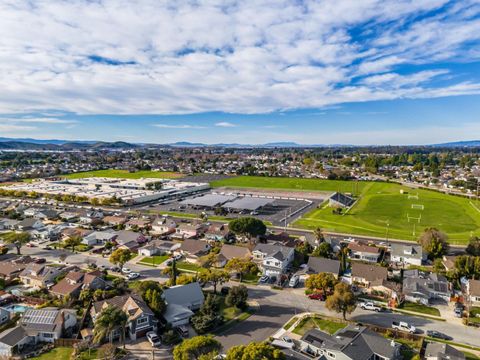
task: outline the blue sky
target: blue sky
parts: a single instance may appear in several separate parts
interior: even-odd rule
[[[423,144],[480,138],[480,2],[476,0],[449,1],[445,0],[335,0],[263,0],[247,1],[223,0],[177,2],[166,5],[154,0],[58,1],[39,1],[5,0],[0,3],[0,79],[0,136],[164,143],[183,141],[214,143],[259,143],[290,141],[307,144]]]

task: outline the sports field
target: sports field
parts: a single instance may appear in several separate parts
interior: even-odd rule
[[[480,235],[480,205],[466,198],[454,196],[428,190],[412,189],[396,184],[388,183],[367,183],[357,203],[345,215],[334,215],[331,208],[326,205],[307,214],[301,219],[295,222],[292,226],[310,228],[320,227],[325,230],[346,233],[386,237],[388,227],[388,237],[397,239],[416,240],[425,227],[436,227],[448,234],[450,244],[466,244],[472,234]],[[399,193],[403,188],[404,194]]]
[[[224,187],[247,188],[255,188],[276,189],[302,191],[315,191],[336,192],[334,191],[356,194],[364,190],[368,183],[364,182],[329,180],[314,179],[294,178],[270,177],[253,176],[239,176],[215,181],[210,183],[212,187]]]
[[[117,178],[128,179],[151,178],[162,178],[166,179],[177,178],[184,176],[182,174],[173,172],[146,171],[138,171],[132,173],[126,170],[107,169],[109,170],[101,170],[81,172],[72,174],[65,175],[66,178],[75,179],[90,177],[100,177]]]

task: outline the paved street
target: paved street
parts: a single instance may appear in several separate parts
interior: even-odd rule
[[[249,293],[250,299],[255,299],[261,305],[258,312],[245,321],[230,329],[224,334],[217,337],[227,349],[234,345],[241,344],[246,344],[253,341],[263,341],[272,335],[288,321],[293,315],[305,312],[313,312],[332,317],[338,317],[339,315],[331,312],[325,308],[325,303],[307,298],[301,289],[272,290],[268,287],[258,286],[249,286]],[[414,325],[423,332],[427,330],[436,330],[452,337],[454,341],[479,346],[480,330],[465,326],[458,322],[447,322],[432,320],[420,317],[388,312],[378,313],[358,309],[352,314],[347,319],[362,323],[376,325],[381,327],[390,328],[392,321],[405,321]]]

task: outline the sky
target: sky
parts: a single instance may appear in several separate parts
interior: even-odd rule
[[[123,141],[141,143],[172,143],[176,141],[255,144],[290,141],[302,144],[429,144],[451,141],[480,139],[480,0],[316,0],[248,0],[161,1],[155,0],[61,0],[0,0],[0,137],[79,140]]]

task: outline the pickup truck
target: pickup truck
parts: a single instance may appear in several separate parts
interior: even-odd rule
[[[363,302],[361,303],[360,304],[360,308],[364,310],[367,310],[379,312],[383,310],[382,309],[381,307],[377,305],[372,302]]]
[[[392,324],[392,328],[398,330],[404,331],[413,334],[416,332],[416,327],[405,322],[399,322],[393,321]]]

